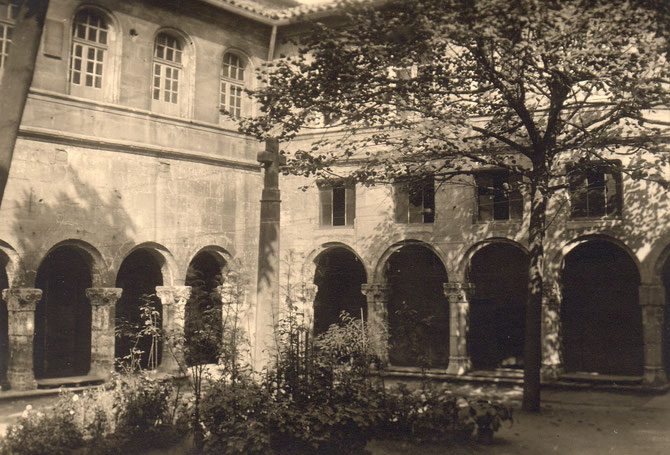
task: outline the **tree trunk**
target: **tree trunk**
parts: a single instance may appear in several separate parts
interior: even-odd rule
[[[0,86],[0,100],[2,100],[2,114],[0,118],[0,203],[1,205],[7,181],[17,136],[27,98],[28,92],[32,82],[36,59],[40,43],[47,10],[49,4],[49,0],[23,0],[20,5],[16,23]]]
[[[522,407],[524,411],[538,412],[540,408],[540,378],[542,345],[541,332],[543,269],[544,252],[543,247],[547,202],[546,187],[545,179],[541,178],[531,184],[531,210],[529,232],[530,260],[529,272],[528,297],[526,309],[525,340],[524,347],[524,385]],[[540,176],[547,173],[539,171]]]

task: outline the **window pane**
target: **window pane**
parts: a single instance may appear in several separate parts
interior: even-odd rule
[[[343,186],[332,188],[333,208],[333,226],[344,226],[346,217],[345,216],[345,189]]]
[[[321,226],[332,226],[332,199],[333,193],[331,188],[319,188],[319,194],[321,210]]]
[[[105,30],[101,30],[99,33],[99,43],[104,44],[108,43],[107,42],[107,33]]]
[[[398,184],[394,186],[395,206],[395,221],[399,223],[408,223],[409,198],[409,194],[408,187],[403,184]]]
[[[409,191],[409,223],[419,223],[423,222],[423,188],[421,183],[414,183],[414,182],[410,184]]]
[[[160,90],[156,88],[153,91],[153,99],[158,100],[160,99]]]
[[[434,181],[432,178],[427,180],[424,184],[423,191],[423,223],[433,223],[435,218],[434,187]]]
[[[101,77],[97,76],[95,78],[95,87],[97,88],[101,88]]]
[[[605,181],[604,174],[602,171],[590,171],[587,175],[588,182],[587,203],[589,217],[597,217],[606,215]]]
[[[621,198],[622,194],[621,189],[621,174],[613,175],[609,173],[605,175],[605,179],[607,202],[607,216],[621,216]]]
[[[93,77],[89,74],[87,74],[86,77],[86,81],[85,85],[91,87],[93,86]]]
[[[350,186],[345,188],[345,193],[346,215],[346,225],[350,226],[354,224],[355,214],[355,206],[356,208],[355,201],[356,201],[355,196],[355,186]]]
[[[586,192],[587,188],[586,181],[586,177],[583,173],[576,169],[573,169],[568,175],[571,207],[572,217],[575,218],[584,217],[588,216]]]

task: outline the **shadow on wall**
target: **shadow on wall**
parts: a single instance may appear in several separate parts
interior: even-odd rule
[[[53,183],[36,185],[25,191],[21,199],[6,202],[16,205],[10,209],[17,215],[13,222],[13,237],[18,239],[17,249],[22,252],[26,273],[22,285],[42,289],[43,294],[35,312],[34,370],[37,378],[63,377],[87,374],[90,368],[91,348],[91,305],[84,293],[87,287],[110,287],[114,285],[116,271],[109,269],[113,256],[134,242],[135,224],[125,208],[121,188],[96,187],[81,179],[77,171],[65,164],[56,163],[53,167]],[[7,328],[2,326],[2,316],[0,312],[0,340],[6,336]]]

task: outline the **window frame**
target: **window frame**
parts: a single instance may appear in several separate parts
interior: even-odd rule
[[[13,31],[16,24],[16,21],[19,9],[19,5],[17,4],[17,0],[11,0],[6,3],[0,4],[0,8],[4,10],[2,15],[0,15],[0,76],[4,70],[6,60],[9,55],[9,50],[13,37]]]
[[[317,184],[319,193],[319,226],[323,228],[353,228],[355,223],[356,215],[356,187],[354,183],[339,182],[333,183],[320,182]],[[339,194],[338,198],[342,199],[341,208],[338,212],[337,217],[343,221],[336,223],[336,215],[335,198],[336,190]]]
[[[108,78],[110,62],[108,57],[112,32],[108,17],[99,11],[91,8],[83,8],[77,11],[72,21],[68,80],[70,87],[75,87],[74,91],[79,95],[94,95],[103,91]],[[93,16],[105,27],[101,27],[97,24],[91,24],[90,20]],[[91,30],[95,31],[96,40],[89,40]],[[83,14],[86,18],[86,22],[77,22]],[[78,36],[82,26],[85,37]],[[78,59],[80,64],[79,69],[75,67]],[[81,55],[76,55],[79,48]],[[92,68],[89,72],[89,63]],[[104,40],[98,39],[104,36]],[[75,82],[75,76],[79,78]],[[91,81],[88,85],[89,76]]]
[[[621,162],[617,160],[601,161],[589,163],[588,165],[579,167],[571,162],[566,165],[566,175],[568,182],[568,189],[570,204],[570,220],[587,220],[621,219],[623,215],[623,186],[622,171],[615,169],[621,166]],[[595,198],[602,200],[602,214],[592,213],[598,211],[597,206],[591,210],[591,203],[596,204]],[[589,178],[591,175],[602,181],[602,185],[596,185],[596,182],[591,183]],[[610,186],[616,192],[613,196],[608,194]],[[583,196],[578,196],[578,192],[584,192]],[[609,185],[607,176],[610,176]]]
[[[396,182],[393,186],[394,198],[394,222],[401,224],[415,225],[426,224],[434,224],[436,215],[435,198],[436,194],[434,177],[426,177],[418,181],[407,181],[407,180]],[[416,202],[420,201],[420,205]]]
[[[476,204],[474,217],[476,223],[490,223],[521,222],[524,215],[524,199],[523,194],[520,188],[511,188],[511,180],[513,185],[518,185],[520,178],[505,169],[484,169],[478,171],[473,174],[475,187],[475,200]],[[491,200],[483,205],[482,200],[487,197]],[[490,207],[487,212],[482,209],[486,207]],[[503,185],[508,185],[509,189],[505,189]],[[501,213],[506,213],[506,216],[500,216]],[[484,214],[489,214],[489,216],[484,216]]]
[[[235,50],[227,50],[222,54],[221,61],[221,68],[219,86],[219,112],[223,117],[238,120],[244,116],[250,114],[250,100],[246,95],[245,91],[248,87],[249,76],[251,69],[250,60],[243,54]],[[238,65],[234,66],[231,62],[226,62],[227,57],[238,59],[237,60]],[[234,97],[238,105],[233,106],[231,102],[233,89],[235,93]],[[235,77],[231,76],[231,68],[237,74],[241,73],[241,77]]]
[[[185,76],[184,57],[185,52],[183,40],[180,36],[170,31],[163,30],[156,34],[153,42],[151,88],[151,95],[152,103],[157,102],[163,105],[178,107],[167,108],[177,110],[182,101],[183,95],[182,95]],[[166,57],[170,51],[173,55],[172,60]],[[165,43],[159,43],[159,39],[163,38],[167,39]],[[162,48],[163,56],[158,56],[159,48]],[[173,40],[174,46],[170,46],[170,40]],[[165,95],[169,95],[169,100],[165,99]]]

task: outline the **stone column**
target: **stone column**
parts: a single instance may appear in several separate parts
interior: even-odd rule
[[[553,281],[545,281],[543,285],[542,302],[542,360],[541,375],[543,380],[548,381],[555,381],[562,372],[562,353],[561,349],[562,345],[561,332],[560,309],[562,299],[559,284]]]
[[[183,358],[184,324],[186,302],[190,296],[192,287],[188,286],[156,286],[156,294],[161,301],[163,310],[162,319],[162,326],[164,337],[163,341],[162,358],[159,369],[164,372],[171,373],[178,373],[180,370],[180,364],[184,367]]]
[[[13,390],[35,390],[37,386],[34,376],[33,353],[35,324],[34,319],[36,306],[42,295],[42,290],[31,288],[10,288],[3,290],[3,299],[7,302],[8,316],[9,362],[7,374],[7,379]]]
[[[639,286],[639,302],[641,306],[643,327],[644,355],[644,364],[643,383],[646,385],[662,385],[667,383],[667,379],[664,368],[663,361],[663,335],[665,303],[665,290],[663,285],[651,285],[643,284]]]
[[[371,343],[384,365],[388,364],[388,293],[389,287],[384,284],[376,284],[361,284],[361,292],[366,296],[367,304],[368,326],[370,330]]]
[[[91,366],[89,374],[99,376],[107,380],[112,372],[114,367],[115,345],[115,339],[114,335],[115,327],[115,306],[122,293],[122,289],[118,288],[102,288],[90,288],[86,289],[86,295],[90,302],[92,311],[91,328]]]
[[[455,283],[444,283],[444,292],[448,300],[450,307],[450,333],[449,348],[450,352],[447,373],[455,375],[462,375],[471,370],[472,366],[467,347],[467,342],[469,327],[469,301],[474,291],[474,285],[470,283]]]

